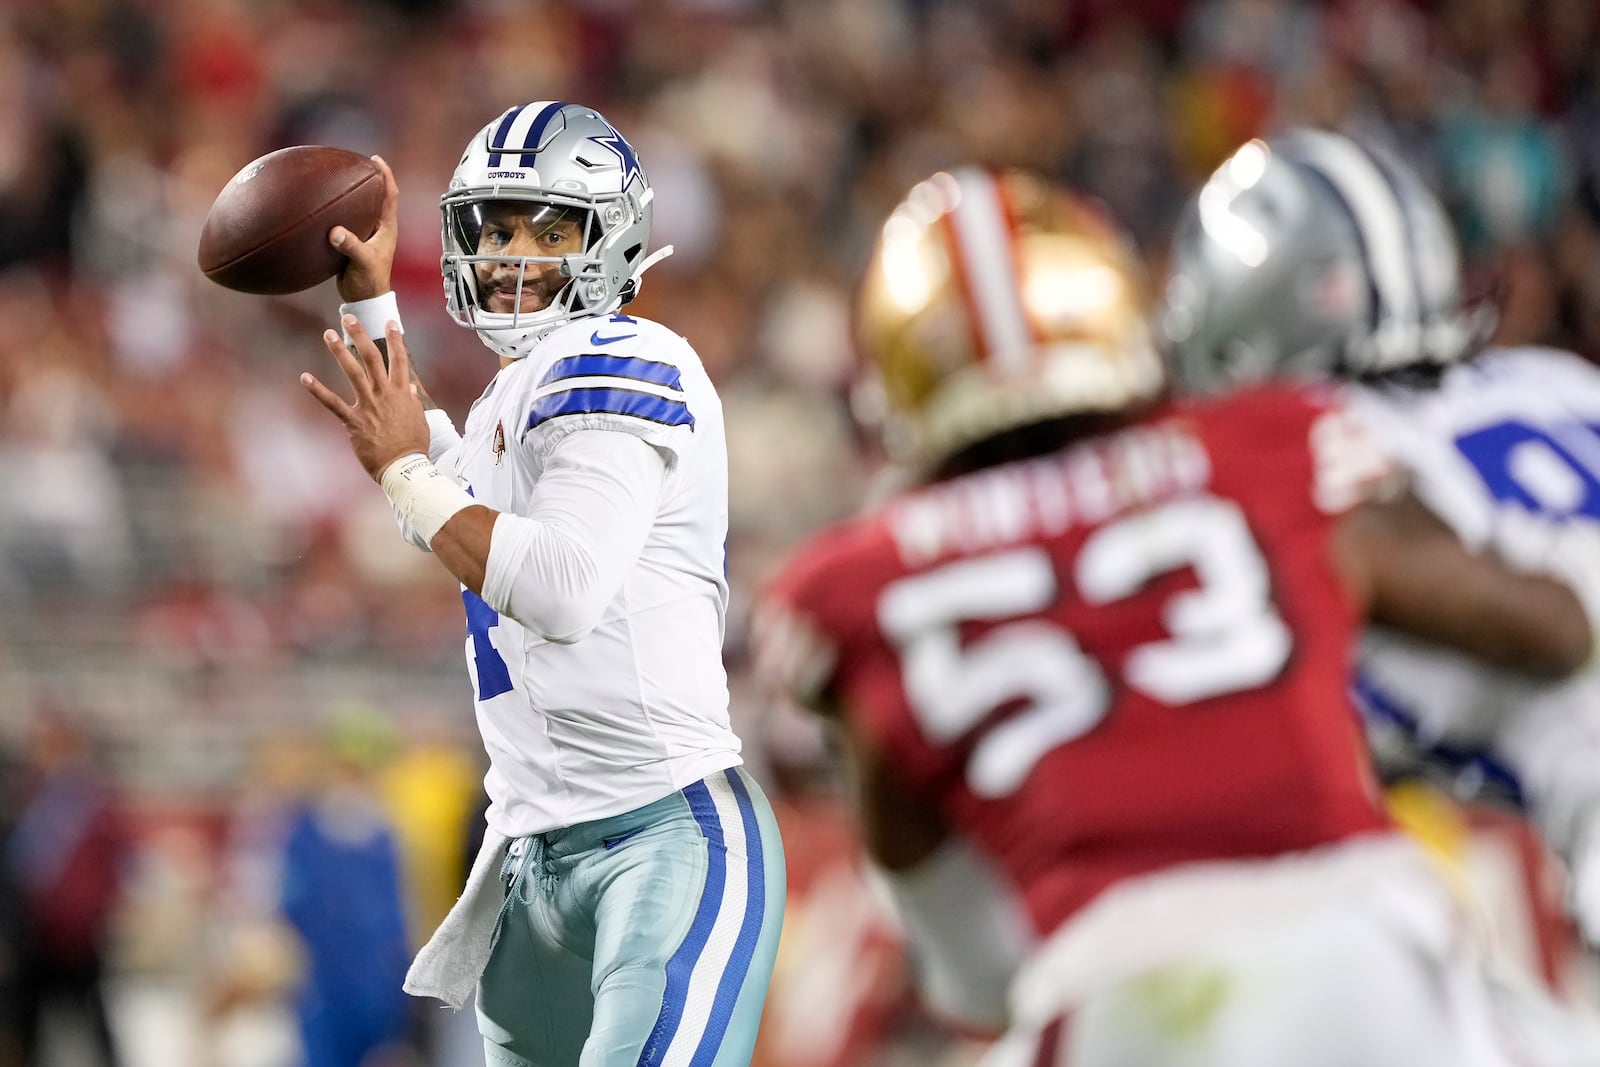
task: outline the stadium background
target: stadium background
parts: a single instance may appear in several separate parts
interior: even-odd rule
[[[331,284],[290,298],[243,297],[208,284],[194,267],[195,242],[210,198],[242,164],[273,147],[317,141],[385,155],[401,181],[402,238],[395,279],[421,374],[458,422],[492,371],[491,355],[443,313],[436,200],[467,135],[505,105],[548,97],[594,104],[635,143],[657,190],[657,239],[677,252],[653,271],[635,308],[687,334],[724,392],[733,464],[729,662],[752,765],[784,805],[797,896],[778,986],[798,1007],[769,1026],[765,1062],[784,1065],[960,1061],[972,1046],[936,1038],[908,1006],[894,940],[849,865],[847,831],[816,770],[817,738],[804,722],[761,710],[741,672],[745,598],[774,557],[816,524],[850,511],[871,474],[849,416],[848,288],[883,214],[915,179],[964,160],[1035,167],[1098,195],[1160,270],[1164,239],[1183,197],[1239,141],[1295,122],[1324,125],[1389,141],[1436,184],[1461,227],[1473,286],[1503,299],[1500,338],[1600,353],[1600,6],[1589,0],[766,0],[368,0],[9,0],[0,10],[0,745],[20,782],[48,722],[81,740],[118,793],[129,836],[108,963],[129,1063],[271,1064],[293,1054],[279,1024],[295,966],[264,930],[265,893],[249,877],[272,847],[247,831],[321,782],[331,757],[356,766],[392,809],[411,861],[434,881],[407,885],[413,930],[425,931],[452,894],[481,760],[461,664],[462,608],[455,586],[394,536],[387,506],[348,453],[340,431],[294,383],[300,369],[329,370],[317,337],[338,306]],[[416,1062],[454,1062],[442,1037],[406,1053]],[[85,1051],[62,1030],[57,1063]]]

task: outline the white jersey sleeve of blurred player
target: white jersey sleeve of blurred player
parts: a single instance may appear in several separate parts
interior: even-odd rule
[[[495,522],[482,593],[485,602],[545,639],[566,644],[590,633],[637,559],[656,517],[666,469],[664,456],[638,436],[606,430],[587,429],[561,435],[546,456],[529,515],[501,514]]]
[[[1450,368],[1437,388],[1356,390],[1355,409],[1407,470],[1415,493],[1473,550],[1490,550],[1516,567],[1565,579],[1583,601],[1592,619],[1600,620],[1600,369],[1569,353],[1543,348],[1494,349],[1473,361]]]
[[[918,989],[928,1007],[945,1020],[982,1031],[998,1032],[1008,1024],[1007,1001],[1011,982],[1034,941],[1021,900],[990,862],[962,839],[953,839],[913,869],[897,873],[873,868],[874,879],[886,890],[905,931],[907,950]]]
[[[1600,369],[1571,354],[1548,348],[1493,349],[1473,361],[1450,368],[1435,389],[1366,391],[1360,411],[1407,467],[1418,495],[1473,548],[1493,551],[1514,565],[1562,577],[1577,591],[1593,619],[1600,618]],[[1374,631],[1363,642],[1361,691],[1365,703],[1392,719],[1407,720],[1422,741],[1487,752],[1505,764],[1518,780],[1530,812],[1546,840],[1573,864],[1579,885],[1575,915],[1591,938],[1600,936],[1600,856],[1600,835],[1592,830],[1600,813],[1600,665],[1557,684],[1539,684],[1393,633]]]
[[[1436,389],[1355,389],[1353,406],[1410,473],[1417,494],[1473,548],[1490,545],[1514,562],[1539,556],[1552,528],[1570,521],[1600,526],[1600,369],[1570,353],[1544,348],[1493,349],[1475,360],[1450,368]]]

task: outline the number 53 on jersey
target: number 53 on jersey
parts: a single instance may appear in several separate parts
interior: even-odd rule
[[[997,797],[1015,790],[1043,754],[1094,729],[1111,707],[1111,688],[1105,668],[1086,655],[1072,633],[1046,613],[1064,594],[1046,550],[1031,545],[980,558],[962,560],[891,583],[877,605],[882,628],[899,650],[909,706],[930,738],[945,743],[962,736],[1010,701],[1023,700],[1025,709],[997,723],[978,740],[967,770],[969,787],[979,796]],[[1237,505],[1214,496],[1178,500],[1095,529],[1078,552],[1071,579],[1077,595],[1091,605],[1102,605],[1129,596],[1163,573],[1192,566],[1199,587],[1173,594],[1161,610],[1169,637],[1134,646],[1122,663],[1123,684],[1173,707],[1262,685],[1278,674],[1288,658],[1292,637],[1272,604],[1269,570]],[[981,637],[963,646],[960,625],[976,621],[1000,622]]]

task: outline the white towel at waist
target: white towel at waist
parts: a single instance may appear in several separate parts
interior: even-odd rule
[[[504,891],[498,876],[511,839],[486,829],[484,841],[476,857],[461,896],[414,959],[405,978],[403,989],[412,995],[436,997],[458,1011],[473,994],[490,956],[498,917],[504,900]]]

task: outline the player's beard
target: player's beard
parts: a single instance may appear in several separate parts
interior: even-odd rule
[[[494,275],[482,282],[482,305],[486,311],[499,314],[534,313],[548,308],[567,281],[557,270],[537,270],[530,267],[520,271],[510,270]],[[521,276],[521,292],[518,300],[519,272]]]

